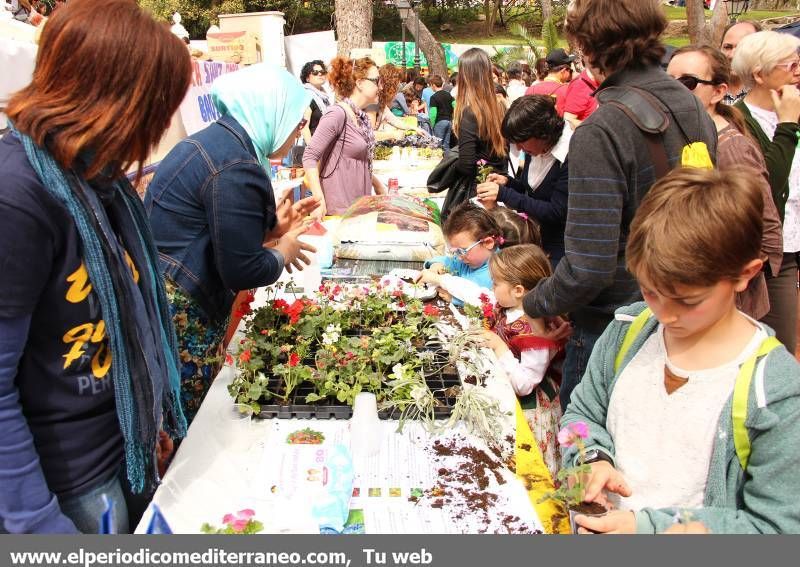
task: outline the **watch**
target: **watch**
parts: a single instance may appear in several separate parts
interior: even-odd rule
[[[612,458],[606,453],[597,449],[590,449],[585,452],[583,460],[582,459],[581,464],[590,464],[594,462],[603,461],[613,463]]]

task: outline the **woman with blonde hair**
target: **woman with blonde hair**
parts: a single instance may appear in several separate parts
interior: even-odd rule
[[[338,100],[323,116],[312,139],[303,156],[303,163],[309,188],[322,205],[312,213],[320,217],[326,214],[341,215],[357,198],[370,194],[374,188],[376,194],[384,194],[386,190],[383,184],[372,172],[373,155],[376,142],[372,125],[364,109],[378,102],[380,90],[380,77],[378,68],[374,61],[367,57],[354,60],[344,57],[336,57],[331,62],[329,72],[329,82],[334,89]]]
[[[734,106],[743,113],[748,130],[761,148],[766,164],[773,198],[783,223],[783,258],[779,272],[767,281],[771,310],[763,321],[775,329],[777,338],[794,351],[797,339],[797,309],[798,253],[800,249],[800,154],[795,150],[800,129],[797,122],[800,115],[800,93],[796,86],[800,79],[800,38],[768,30],[745,36],[738,45],[732,63],[733,71],[751,91]]]
[[[455,166],[460,175],[471,180],[469,191],[463,196],[470,198],[476,196],[478,161],[485,161],[485,165],[501,173],[506,172],[507,145],[501,131],[504,109],[495,96],[495,89],[492,77],[492,65],[487,54],[479,48],[473,48],[466,51],[459,59],[456,104],[453,117],[453,133],[458,141],[451,141],[451,146],[458,146],[459,156]],[[458,203],[446,201],[443,210],[443,216]]]

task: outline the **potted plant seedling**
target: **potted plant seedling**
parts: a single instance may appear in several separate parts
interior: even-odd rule
[[[558,487],[553,491],[546,494],[541,498],[540,502],[553,499],[563,503],[569,515],[570,526],[572,533],[577,533],[577,526],[575,522],[575,516],[579,515],[594,516],[603,516],[608,510],[598,502],[584,502],[586,483],[592,465],[584,463],[586,454],[585,440],[588,436],[588,427],[586,423],[578,421],[567,425],[560,430],[557,437],[560,445],[564,448],[577,447],[578,451],[577,465],[562,468],[558,473],[557,478]]]

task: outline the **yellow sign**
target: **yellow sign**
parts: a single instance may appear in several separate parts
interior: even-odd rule
[[[238,63],[246,65],[257,63],[260,59],[260,48],[256,36],[250,32],[242,31],[240,32],[229,32],[207,33],[207,40],[208,52],[212,60]]]

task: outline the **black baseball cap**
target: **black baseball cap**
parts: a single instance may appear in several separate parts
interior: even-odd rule
[[[556,48],[547,55],[546,60],[547,65],[552,68],[569,65],[575,60],[575,55],[568,55],[565,50],[561,48]]]

